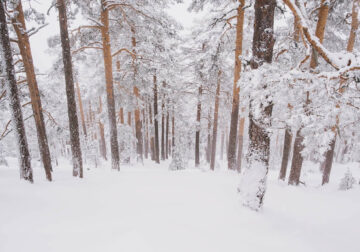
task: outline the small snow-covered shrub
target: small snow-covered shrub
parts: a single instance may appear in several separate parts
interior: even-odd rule
[[[349,169],[348,169],[344,176],[341,180],[339,187],[339,190],[347,190],[351,189],[356,182],[356,181]]]

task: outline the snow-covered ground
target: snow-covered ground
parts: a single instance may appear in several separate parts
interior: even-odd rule
[[[70,165],[63,161],[61,167],[55,167],[53,184],[46,182],[41,169],[35,167],[35,184],[31,185],[19,179],[17,167],[11,159],[9,167],[0,166],[0,252],[66,252],[105,252],[109,251],[134,252],[240,252],[262,251],[321,252],[359,252],[360,246],[358,230],[360,226],[360,185],[349,191],[338,191],[338,183],[346,170],[347,165],[335,165],[330,184],[324,187],[319,186],[321,178],[316,166],[307,164],[304,180],[308,186],[291,187],[277,180],[278,171],[271,171],[263,212],[256,213],[242,207],[236,190],[239,178],[236,173],[221,170],[213,172],[193,169],[181,171],[169,171],[166,164],[158,167],[150,163],[129,167],[122,166],[121,172],[111,171],[108,165],[96,169],[86,170],[84,180],[72,178]],[[355,163],[351,168],[355,178],[360,178],[360,170]]]

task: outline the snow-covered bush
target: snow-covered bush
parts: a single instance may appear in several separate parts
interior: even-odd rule
[[[341,180],[339,187],[339,190],[347,190],[352,189],[353,185],[356,183],[356,179],[353,176],[349,169],[348,169],[344,176]]]

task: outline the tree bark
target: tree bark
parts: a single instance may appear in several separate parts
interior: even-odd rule
[[[87,134],[86,126],[84,113],[82,100],[81,95],[81,94],[78,82],[76,82],[77,93],[78,97],[80,113],[81,118],[82,122],[83,132],[86,138]]]
[[[136,147],[138,160],[142,162],[143,160],[143,149],[142,130],[142,122],[140,116],[140,111],[139,106],[137,103],[136,107],[137,106],[135,110],[135,133],[137,141]],[[138,100],[139,96],[139,91],[137,87],[135,85],[134,89],[134,93],[137,100]],[[136,102],[138,103],[138,101]]]
[[[240,57],[242,54],[243,32],[244,12],[245,0],[239,0],[239,5],[237,9],[237,18],[235,50],[235,62],[234,75],[233,92],[233,96],[231,117],[229,138],[228,153],[227,157],[228,159],[228,168],[232,170],[236,170],[236,153],[237,145],[236,147],[237,135],[237,128],[239,112],[239,95],[240,89],[238,86],[238,82],[240,78],[241,66],[241,61]]]
[[[147,111],[148,112],[147,108],[147,104],[145,104],[145,110],[143,110],[143,119],[145,122],[145,145],[144,149],[145,153],[145,158],[148,159],[149,147],[149,136],[148,127],[149,129],[148,117],[146,115]]]
[[[244,131],[245,119],[243,116],[241,119],[240,117],[239,127],[239,131],[238,146],[237,163],[237,172],[240,173],[241,171],[242,157],[243,145]]]
[[[208,119],[207,139],[206,154],[206,159],[207,163],[210,163],[211,161],[211,146],[212,148],[211,143],[211,111],[212,113],[211,109],[209,110]]]
[[[153,132],[154,130],[152,118],[153,117],[152,114],[151,104],[149,104],[149,118],[151,129],[150,136],[151,134],[150,141],[151,158],[154,162],[156,160],[156,156],[155,153],[156,155],[155,145],[154,136],[154,132]]]
[[[348,42],[347,46],[347,50],[348,52],[352,52],[353,50],[356,38],[356,34],[359,26],[358,15],[359,10],[360,6],[360,0],[353,0],[352,13],[352,20],[350,33]]]
[[[220,78],[222,73],[220,69],[218,72],[217,80],[217,84],[215,100],[214,111],[214,121],[213,126],[212,143],[211,152],[210,169],[214,171],[215,167],[216,159],[217,136],[218,118],[219,105],[221,82],[221,78]]]
[[[51,157],[47,137],[42,108],[36,76],[33,61],[29,38],[27,32],[24,14],[21,1],[20,0],[16,8],[17,15],[11,20],[18,39],[18,44],[26,73],[26,77],[28,85],[34,117],[37,133],[38,144],[41,157],[45,171],[47,180],[52,181],[52,168]]]
[[[117,130],[115,104],[113,83],[112,62],[111,47],[109,29],[109,11],[106,5],[106,0],[101,0],[101,21],[102,25],[101,28],[103,51],[105,74],[106,88],[107,100],[108,116],[109,120],[110,136],[110,143],[112,166],[113,169],[120,170],[120,161]]]
[[[78,119],[76,111],[76,103],[74,86],[72,65],[71,50],[69,41],[67,21],[66,6],[64,0],[57,0],[57,5],[59,12],[59,19],[61,40],[63,55],[63,59],[65,79],[67,100],[68,108],[68,113],[70,133],[71,148],[72,152],[73,164],[73,176],[79,176],[81,179],[83,176],[83,166],[82,157],[79,134],[79,128]]]
[[[157,79],[155,74],[154,76],[154,86],[153,90],[154,94],[154,118],[155,136],[155,161],[156,163],[160,163],[160,159],[159,139],[158,118],[158,96],[157,83]]]
[[[166,147],[165,152],[165,158],[168,159],[169,153],[169,113],[167,110],[166,121],[166,134],[165,141],[166,145],[165,149]]]
[[[224,135],[224,131],[222,131],[221,138],[221,147],[220,160],[223,160],[224,146],[225,136]]]
[[[171,140],[172,144],[172,151],[173,149],[172,153],[174,153],[175,141],[175,121],[174,110],[173,108],[172,119],[172,142]]]
[[[106,160],[107,160],[107,154],[106,145],[104,128],[104,124],[102,123],[100,118],[98,119],[99,133],[100,137],[99,141],[100,153],[103,159]],[[100,115],[102,112],[102,101],[100,95],[99,98],[99,103],[98,114]],[[90,108],[90,114],[92,114],[91,107]],[[96,132],[95,134],[95,140],[96,138]],[[91,118],[93,117],[91,116],[90,116]],[[91,103],[90,104],[91,106]]]
[[[254,120],[251,107],[250,106],[249,119],[249,144],[247,156],[247,163],[243,175],[243,181],[247,181],[240,191],[243,197],[243,205],[248,207],[253,210],[257,211],[262,207],[266,188],[267,173],[269,168],[270,146],[270,138],[267,131],[267,127],[270,127],[270,123],[266,123],[263,118],[259,121]],[[274,19],[276,0],[256,0],[255,5],[255,12],[254,29],[252,50],[253,52],[253,57],[251,61],[251,66],[254,70],[261,66],[264,62],[271,63],[273,54],[273,48],[275,40],[273,35]],[[269,121],[272,114],[272,104],[271,104],[261,108],[264,115]],[[264,84],[264,89],[266,89],[266,84]]]
[[[284,141],[282,157],[281,169],[280,170],[279,179],[285,181],[287,170],[288,163],[290,151],[292,138],[291,134],[290,129],[286,128],[285,131]]]
[[[319,38],[320,43],[323,43],[324,36],[327,19],[329,10],[329,6],[327,0],[322,0],[321,2],[321,6],[319,10],[317,26],[316,27],[315,35]],[[310,67],[313,69],[317,67],[318,65],[318,54],[315,49],[314,51],[313,49],[310,63]]]
[[[296,134],[295,140],[294,143],[293,155],[291,169],[288,184],[291,185],[298,185],[300,182],[301,171],[302,167],[303,159],[301,153],[304,148],[303,143],[303,137],[301,134],[301,129],[299,129]]]
[[[165,101],[164,103],[165,98],[163,96],[162,104],[161,119],[162,117],[161,128],[161,160],[165,160],[165,115],[164,117],[165,109]]]
[[[0,3],[0,48],[2,57],[0,64],[0,72],[6,76],[5,86],[7,87],[7,94],[9,98],[10,107],[12,114],[12,121],[15,132],[17,139],[17,143],[19,151],[20,178],[28,181],[33,182],[33,175],[31,166],[31,162],[26,135],[20,101],[18,93],[18,89],[15,76],[15,70],[13,64],[13,59],[12,52],[6,18],[6,14],[2,0]]]
[[[198,95],[197,114],[197,126],[195,140],[195,166],[198,167],[200,163],[200,132],[201,114],[201,101],[202,91],[202,87],[201,84],[198,90]]]

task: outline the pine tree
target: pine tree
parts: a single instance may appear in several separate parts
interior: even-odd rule
[[[74,82],[73,77],[72,62],[67,23],[67,17],[65,1],[63,0],[57,0],[57,5],[59,12],[59,19],[61,40],[63,56],[64,72],[65,76],[66,92],[68,108],[68,114],[70,134],[70,138],[72,154],[73,162],[73,176],[83,178],[83,165],[81,148],[80,143],[79,129],[78,118],[76,111],[76,104]]]
[[[6,78],[5,84],[7,88],[7,94],[9,98],[11,113],[12,111],[12,121],[15,131],[18,146],[19,150],[20,172],[20,178],[28,181],[33,182],[33,175],[31,166],[31,162],[26,135],[23,118],[21,107],[16,80],[14,75],[15,71],[13,63],[13,58],[8,29],[7,25],[6,14],[4,7],[3,0],[0,3],[0,53],[1,57],[0,68],[0,72],[5,74]]]

